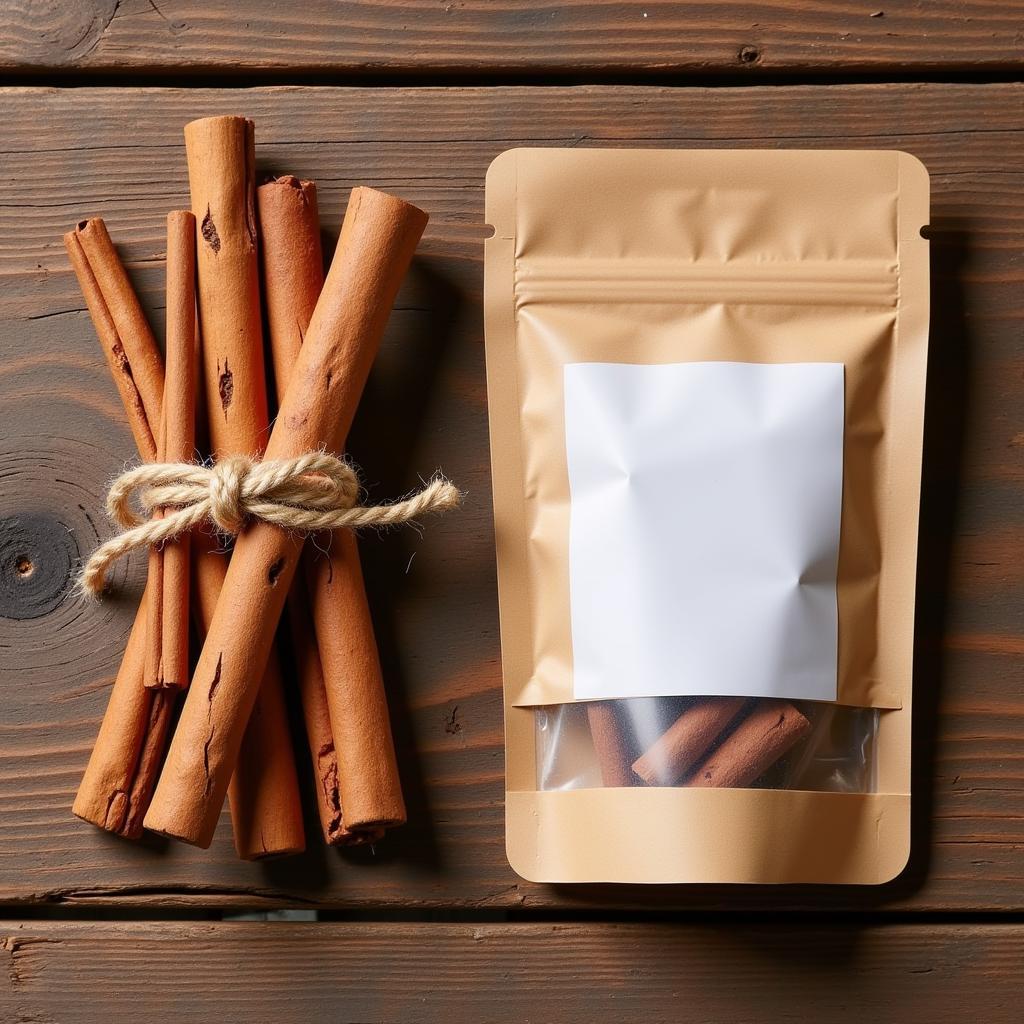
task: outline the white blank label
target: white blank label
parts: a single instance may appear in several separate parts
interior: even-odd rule
[[[844,367],[836,363],[763,364],[704,362],[652,365],[577,363],[564,368],[565,431],[571,502],[569,555],[575,699],[712,694],[836,700],[837,644],[836,578],[843,478]]]

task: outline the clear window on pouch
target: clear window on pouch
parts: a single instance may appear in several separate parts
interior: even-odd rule
[[[874,790],[873,747],[879,711],[804,701],[733,697],[657,697],[575,703],[539,708],[535,712],[537,740],[537,777],[540,790],[635,786],[744,787],[866,793]]]

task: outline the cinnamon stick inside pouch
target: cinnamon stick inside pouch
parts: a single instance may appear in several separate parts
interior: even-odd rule
[[[261,454],[267,438],[268,420],[255,218],[254,123],[241,117],[212,117],[191,122],[184,128],[192,206],[200,232],[197,241],[198,299],[204,386],[210,439],[215,457]],[[254,679],[262,678],[230,787],[231,818],[236,848],[241,858],[252,859],[301,851],[305,847],[299,792],[279,666],[269,650]],[[222,556],[207,539],[200,541],[196,559],[200,617],[205,630],[209,629],[225,571]]]
[[[142,820],[155,785],[170,725],[174,702],[165,695],[146,690],[143,685],[146,655],[148,585],[143,596],[73,808],[73,814],[105,830],[133,839],[142,834]],[[140,457],[151,462],[157,454],[152,424],[159,421],[164,383],[163,363],[144,314],[103,222],[89,219],[63,238],[123,405]]]
[[[256,189],[264,298],[278,404],[282,400],[324,282],[316,184],[285,175]],[[286,609],[314,778],[318,810],[324,837],[329,845],[355,845],[380,839],[384,830],[354,831],[346,827],[340,796],[338,762],[321,661],[309,599],[304,585],[293,587],[287,599]],[[307,561],[310,553],[305,550],[302,560]]]
[[[196,369],[195,245],[195,219],[189,211],[174,211],[167,218],[166,327],[166,373],[157,457],[160,462],[190,462],[194,454]],[[149,625],[147,643],[146,686],[182,690],[189,682],[189,643],[190,537],[186,534],[149,551]]]
[[[692,776],[684,785],[693,787],[746,787],[776,762],[810,731],[810,722],[792,703],[779,700],[759,700],[751,711],[722,742],[708,758],[697,766]]]
[[[256,521],[238,537],[226,579],[146,821],[147,827],[205,847],[210,842],[256,694],[255,683],[269,655],[273,636],[302,550],[303,540],[272,524]],[[278,414],[266,452],[267,459],[292,457],[323,446],[333,452],[341,449],[393,303],[428,217],[407,203],[371,189],[357,188],[352,192],[335,255]],[[358,748],[371,747],[370,767],[386,775],[387,748],[379,741],[388,725],[373,718],[352,723],[373,728],[366,736],[355,737]],[[352,735],[342,733],[331,709],[339,755]],[[389,810],[394,819],[405,818],[399,793]],[[341,801],[347,817],[353,807],[344,788]]]
[[[632,765],[632,771],[646,784],[652,786],[671,786],[678,782],[703,756],[745,705],[745,697],[711,697],[699,699],[683,711],[675,721]]]
[[[600,767],[602,783],[605,787],[635,786],[636,780],[630,770],[630,752],[622,720],[614,701],[595,701],[587,703],[586,708],[591,737]]]

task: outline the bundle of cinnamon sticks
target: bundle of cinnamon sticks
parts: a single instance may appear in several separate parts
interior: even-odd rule
[[[406,818],[382,676],[354,536],[342,529],[303,550],[303,537],[259,520],[243,527],[229,553],[221,537],[199,531],[150,550],[147,585],[73,809],[76,815],[108,831],[135,839],[147,828],[203,847],[208,846],[227,795],[238,856],[253,859],[303,851],[305,844],[299,788],[275,632],[285,607],[324,841],[335,847],[375,842]],[[172,212],[167,221],[167,320],[165,361],[102,220],[83,220],[64,240],[143,461],[166,462],[243,455],[281,459],[321,448],[341,452],[394,299],[428,218],[409,203],[368,188],[353,189],[332,264],[324,277],[315,184],[287,175],[255,188],[254,125],[243,117],[212,117],[184,127],[192,210]],[[198,656],[190,673],[190,622]]]

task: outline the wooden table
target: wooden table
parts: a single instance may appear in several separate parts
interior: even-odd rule
[[[0,894],[8,981],[0,997],[0,1020],[95,1020],[131,1011],[150,1021],[201,1020],[643,1019],[766,1019],[1017,1020],[1024,969],[1024,501],[1024,85],[1024,11],[1011,0],[732,3],[377,0],[361,3],[198,0],[100,0],[71,4],[8,0],[0,10],[3,123],[0,162]],[[917,637],[914,853],[907,873],[880,889],[547,887],[518,880],[504,860],[501,703],[481,320],[483,173],[495,154],[516,145],[901,148],[920,156],[932,172],[933,306]],[[151,840],[131,846],[80,823],[69,811],[132,617],[144,560],[121,571],[126,598],[89,604],[69,588],[78,559],[111,529],[100,514],[103,487],[133,451],[60,237],[80,217],[105,217],[158,330],[162,329],[163,216],[188,200],[181,127],[189,118],[228,111],[256,119],[258,168],[316,178],[325,232],[334,237],[349,187],[360,182],[392,190],[430,211],[432,219],[367,392],[350,448],[383,496],[403,492],[440,465],[469,493],[465,511],[415,532],[363,539],[367,576],[390,692],[411,824],[376,849],[340,857],[316,845],[303,857],[257,865],[236,861],[225,822],[209,852]],[[222,913],[287,907],[321,911],[315,924],[221,922]]]

